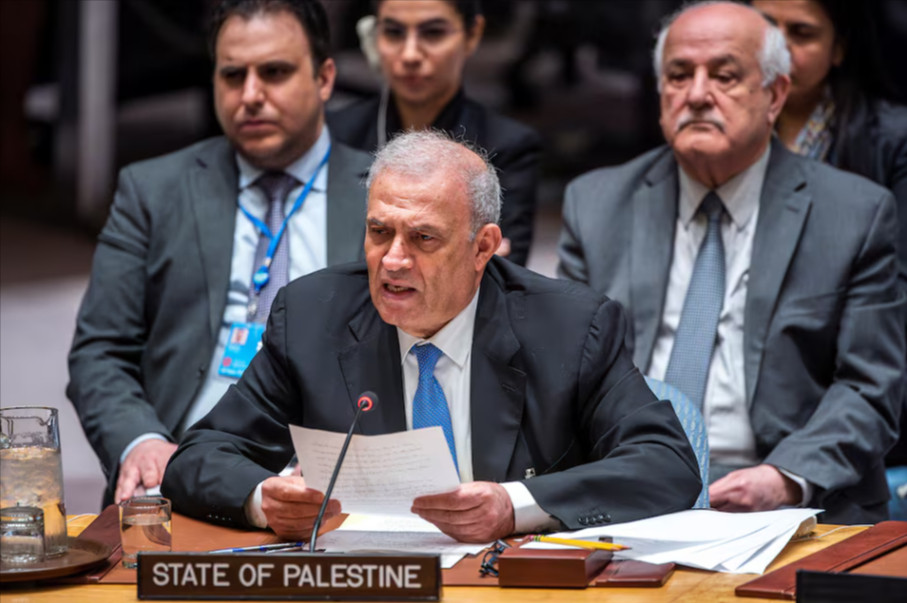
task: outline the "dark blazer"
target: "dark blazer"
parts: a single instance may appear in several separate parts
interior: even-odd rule
[[[897,410],[905,359],[904,326],[906,300],[897,288],[896,217],[892,193],[862,178],[794,155],[774,141],[762,193],[750,267],[745,312],[743,356],[746,394],[758,455],[768,463],[802,476],[816,486],[810,505],[826,509],[822,520],[831,523],[875,522],[884,518],[888,495],[882,458],[896,436]],[[634,361],[647,369],[661,320],[672,256],[678,192],[677,164],[669,147],[661,147],[619,167],[596,170],[578,178],[568,185],[559,250],[559,275],[585,283],[622,303],[628,310],[635,342]]]
[[[503,235],[511,240],[511,252],[507,259],[521,265],[526,264],[532,239],[535,212],[541,142],[537,133],[525,125],[496,113],[468,98],[460,91],[442,111],[432,126],[476,144],[488,152],[492,163],[498,171],[503,194],[501,225]],[[370,152],[375,151],[378,145],[377,123],[380,100],[375,97],[357,102],[338,111],[328,113],[328,123],[333,136],[350,146]],[[403,130],[392,100],[388,103],[386,140]]]
[[[623,345],[625,322],[619,305],[579,285],[548,279],[495,257],[487,267],[480,289],[471,357],[471,414],[474,478],[493,481],[523,480],[526,470],[534,467],[537,477],[523,481],[540,506],[570,528],[625,521],[691,507],[701,487],[696,460],[669,402],[656,401]],[[369,435],[406,430],[400,355],[396,328],[383,322],[371,302],[365,265],[357,263],[325,270],[292,282],[279,294],[270,315],[263,347],[238,383],[229,390],[214,409],[186,433],[164,476],[163,491],[181,513],[231,525],[247,526],[242,505],[258,483],[280,471],[294,453],[287,424],[346,433],[353,418],[357,396],[364,390],[375,390],[382,402],[361,419],[360,432]]]
[[[180,435],[177,430],[206,377],[220,329],[229,284],[238,190],[238,175],[233,147],[220,136],[167,155],[125,167],[120,174],[117,193],[95,253],[90,284],[81,306],[69,359],[70,381],[66,392],[79,414],[85,432],[98,456],[108,479],[107,499],[112,494],[118,474],[119,455],[133,439],[144,433],[157,432],[175,441]],[[327,219],[328,264],[335,264],[363,257],[366,193],[361,180],[369,164],[369,156],[335,143],[329,160]]]
[[[891,190],[896,200],[899,225],[899,256],[902,281],[907,285],[907,107],[878,100],[864,104],[846,128],[850,135],[844,142],[850,146],[846,149],[835,149],[829,158],[829,163],[844,170],[859,174]]]

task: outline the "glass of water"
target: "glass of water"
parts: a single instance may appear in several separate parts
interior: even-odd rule
[[[31,564],[43,561],[45,556],[44,549],[44,517],[43,510],[35,507],[21,506],[0,508],[0,560],[9,564]]]
[[[120,532],[123,555],[122,560],[123,567],[132,569],[138,566],[138,553],[142,551],[151,552],[171,552],[171,503],[167,498],[156,496],[138,496],[123,501],[119,504],[120,514]]]

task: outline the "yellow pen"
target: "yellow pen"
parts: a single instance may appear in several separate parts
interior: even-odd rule
[[[534,535],[530,537],[530,541],[552,543],[590,549],[596,549],[617,551],[629,549],[630,547],[618,544],[606,542],[559,538],[541,535]]]

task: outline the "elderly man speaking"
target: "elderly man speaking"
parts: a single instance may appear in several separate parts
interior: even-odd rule
[[[583,286],[545,278],[493,256],[500,241],[500,188],[494,168],[481,155],[437,133],[402,134],[379,153],[370,171],[365,243],[366,262],[328,269],[290,283],[276,298],[261,350],[236,386],[185,437],[166,471],[162,489],[180,512],[230,524],[269,527],[284,538],[307,537],[323,495],[306,487],[304,477],[276,477],[293,453],[288,423],[341,432],[351,424],[357,395],[364,389],[376,391],[382,402],[359,423],[363,434],[383,434],[422,425],[428,402],[420,393],[420,373],[428,371],[443,393],[433,396],[436,424],[442,426],[462,482],[453,492],[414,499],[412,510],[458,540],[482,542],[513,533],[550,528],[577,528],[624,521],[691,507],[701,487],[696,460],[669,402],[655,400],[624,347],[625,320],[620,306]],[[328,513],[339,513],[343,500],[329,502]]]
[[[559,245],[559,275],[588,284],[627,308],[636,364],[649,375],[675,385],[704,410],[711,452],[710,500],[714,507],[728,511],[758,511],[789,505],[808,505],[826,509],[821,519],[830,523],[869,523],[885,519],[888,494],[882,458],[896,436],[900,376],[904,370],[904,296],[897,289],[896,218],[892,194],[869,181],[793,155],[772,137],[773,125],[789,91],[789,57],[781,32],[750,7],[728,2],[693,4],[671,19],[658,38],[654,57],[661,96],[661,125],[668,144],[621,166],[589,172],[568,185],[564,210],[564,227]]]

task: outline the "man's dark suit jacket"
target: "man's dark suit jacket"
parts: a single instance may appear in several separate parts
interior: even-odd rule
[[[905,368],[905,297],[898,291],[897,222],[892,193],[865,179],[795,155],[775,140],[764,180],[748,278],[743,349],[746,398],[758,454],[765,462],[802,476],[817,487],[809,505],[827,510],[821,520],[830,523],[873,523],[885,518],[888,494],[882,460],[896,435],[901,376]],[[634,357],[637,366],[647,369],[661,320],[671,263],[678,202],[678,166],[670,149],[663,146],[624,165],[589,172],[568,185],[559,251],[559,275],[580,281],[622,303],[628,311],[635,346]]]
[[[119,457],[128,444],[142,433],[155,432],[175,441],[186,413],[207,376],[223,316],[229,284],[238,193],[238,175],[234,149],[224,137],[216,137],[167,155],[128,166],[122,170],[115,199],[95,253],[90,284],[79,312],[73,345],[69,358],[70,382],[66,392],[79,414],[85,432],[98,456],[109,481],[105,501],[111,501],[119,470]],[[371,159],[365,154],[334,142],[329,163],[327,194],[328,265],[362,259],[366,195],[362,180]]]
[[[499,175],[503,200],[501,219],[502,232],[511,242],[511,251],[508,259],[520,265],[526,265],[531,244],[533,232],[541,141],[537,133],[525,125],[496,113],[465,96],[461,90],[442,111],[432,126],[477,145],[486,150]],[[355,103],[336,112],[328,113],[328,121],[332,134],[339,140],[353,147],[370,152],[375,151],[378,145],[377,125],[380,100],[376,97]],[[387,141],[403,130],[392,100],[387,111]]]
[[[471,356],[471,418],[474,476],[481,481],[523,480],[527,469],[534,468],[538,476],[523,481],[541,507],[570,529],[623,521],[690,508],[701,489],[697,462],[670,403],[656,400],[624,347],[625,321],[620,306],[583,286],[543,277],[496,257],[489,264],[481,283]],[[294,452],[287,424],[346,433],[353,418],[357,396],[364,390],[376,391],[381,403],[361,418],[360,431],[368,436],[406,430],[401,361],[396,328],[383,322],[370,300],[366,267],[358,263],[325,270],[294,281],[281,291],[271,311],[263,347],[238,383],[231,387],[215,408],[187,432],[165,473],[163,491],[178,512],[229,525],[247,526],[242,504],[259,483],[282,469]]]

